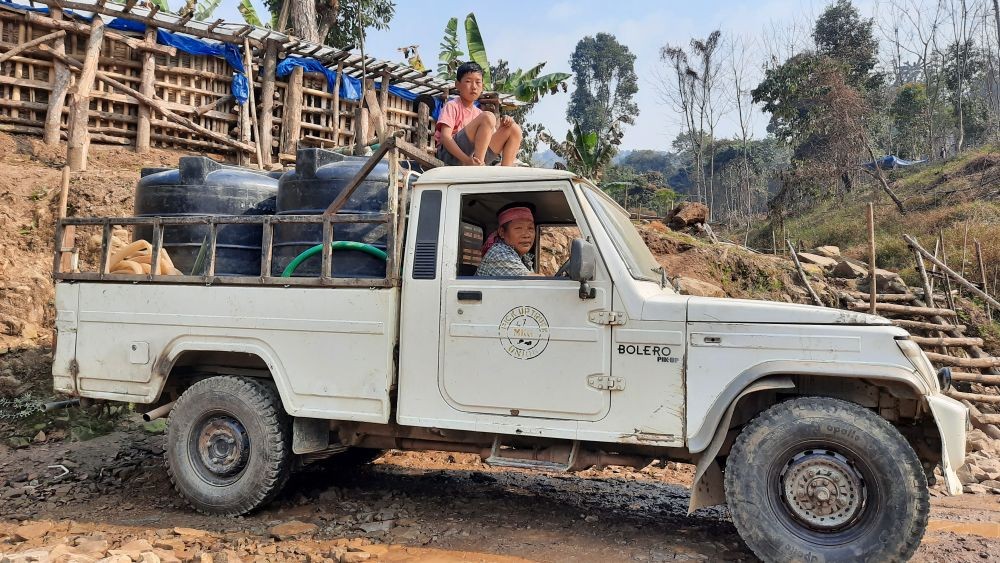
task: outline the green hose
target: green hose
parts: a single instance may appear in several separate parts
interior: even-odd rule
[[[336,241],[331,243],[331,250],[352,250],[364,252],[375,257],[383,260],[387,260],[387,254],[380,249],[368,244],[351,241]],[[290,277],[301,263],[316,254],[321,252],[323,244],[317,244],[303,252],[293,259],[283,271],[280,277]]]

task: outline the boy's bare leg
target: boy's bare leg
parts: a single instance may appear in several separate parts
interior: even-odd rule
[[[518,152],[520,148],[522,137],[522,132],[520,127],[517,123],[513,123],[507,127],[501,127],[492,137],[490,141],[489,146],[494,152],[501,155],[501,165],[506,166],[513,166]]]
[[[476,158],[481,162],[485,162],[485,156],[491,140],[496,124],[496,117],[490,112],[483,112],[465,126],[466,135],[473,143],[473,152],[472,156]]]

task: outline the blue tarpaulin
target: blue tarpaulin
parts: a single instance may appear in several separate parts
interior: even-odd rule
[[[302,67],[305,72],[324,73],[328,82],[328,90],[333,91],[336,78],[336,72],[328,68],[316,59],[305,57],[287,57],[278,64],[276,70],[276,76],[280,78],[289,75],[295,67]],[[344,74],[341,81],[340,92],[340,98],[351,100],[360,100],[362,93],[362,85],[359,79]]]
[[[157,43],[174,47],[189,54],[215,56],[225,59],[236,71],[231,86],[231,93],[239,104],[244,104],[249,98],[249,88],[248,81],[244,75],[245,69],[240,49],[234,45],[226,43],[211,43],[195,38],[157,29]],[[144,23],[124,18],[117,18],[108,23],[109,28],[127,32],[144,33],[146,28]]]
[[[924,163],[927,159],[915,160],[908,160],[902,159],[893,155],[888,155],[875,161],[864,164],[863,166],[871,170],[875,170],[877,167],[883,170],[887,170]]]
[[[27,5],[15,3],[7,0],[0,0],[0,4],[16,9],[20,10],[36,12],[45,14],[49,14],[49,8],[44,6],[34,7]],[[64,10],[63,14],[65,14],[88,21],[92,21],[92,17],[85,16],[70,10]]]

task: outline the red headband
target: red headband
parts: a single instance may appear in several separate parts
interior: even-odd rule
[[[521,219],[533,221],[533,215],[530,209],[526,207],[512,207],[501,212],[498,216],[498,223],[501,227],[511,221]]]

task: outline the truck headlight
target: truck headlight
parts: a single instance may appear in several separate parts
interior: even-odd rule
[[[936,387],[940,391],[942,386],[931,363],[919,346],[907,336],[896,336],[895,340],[898,346],[908,360],[918,372],[929,384],[932,388]]]

